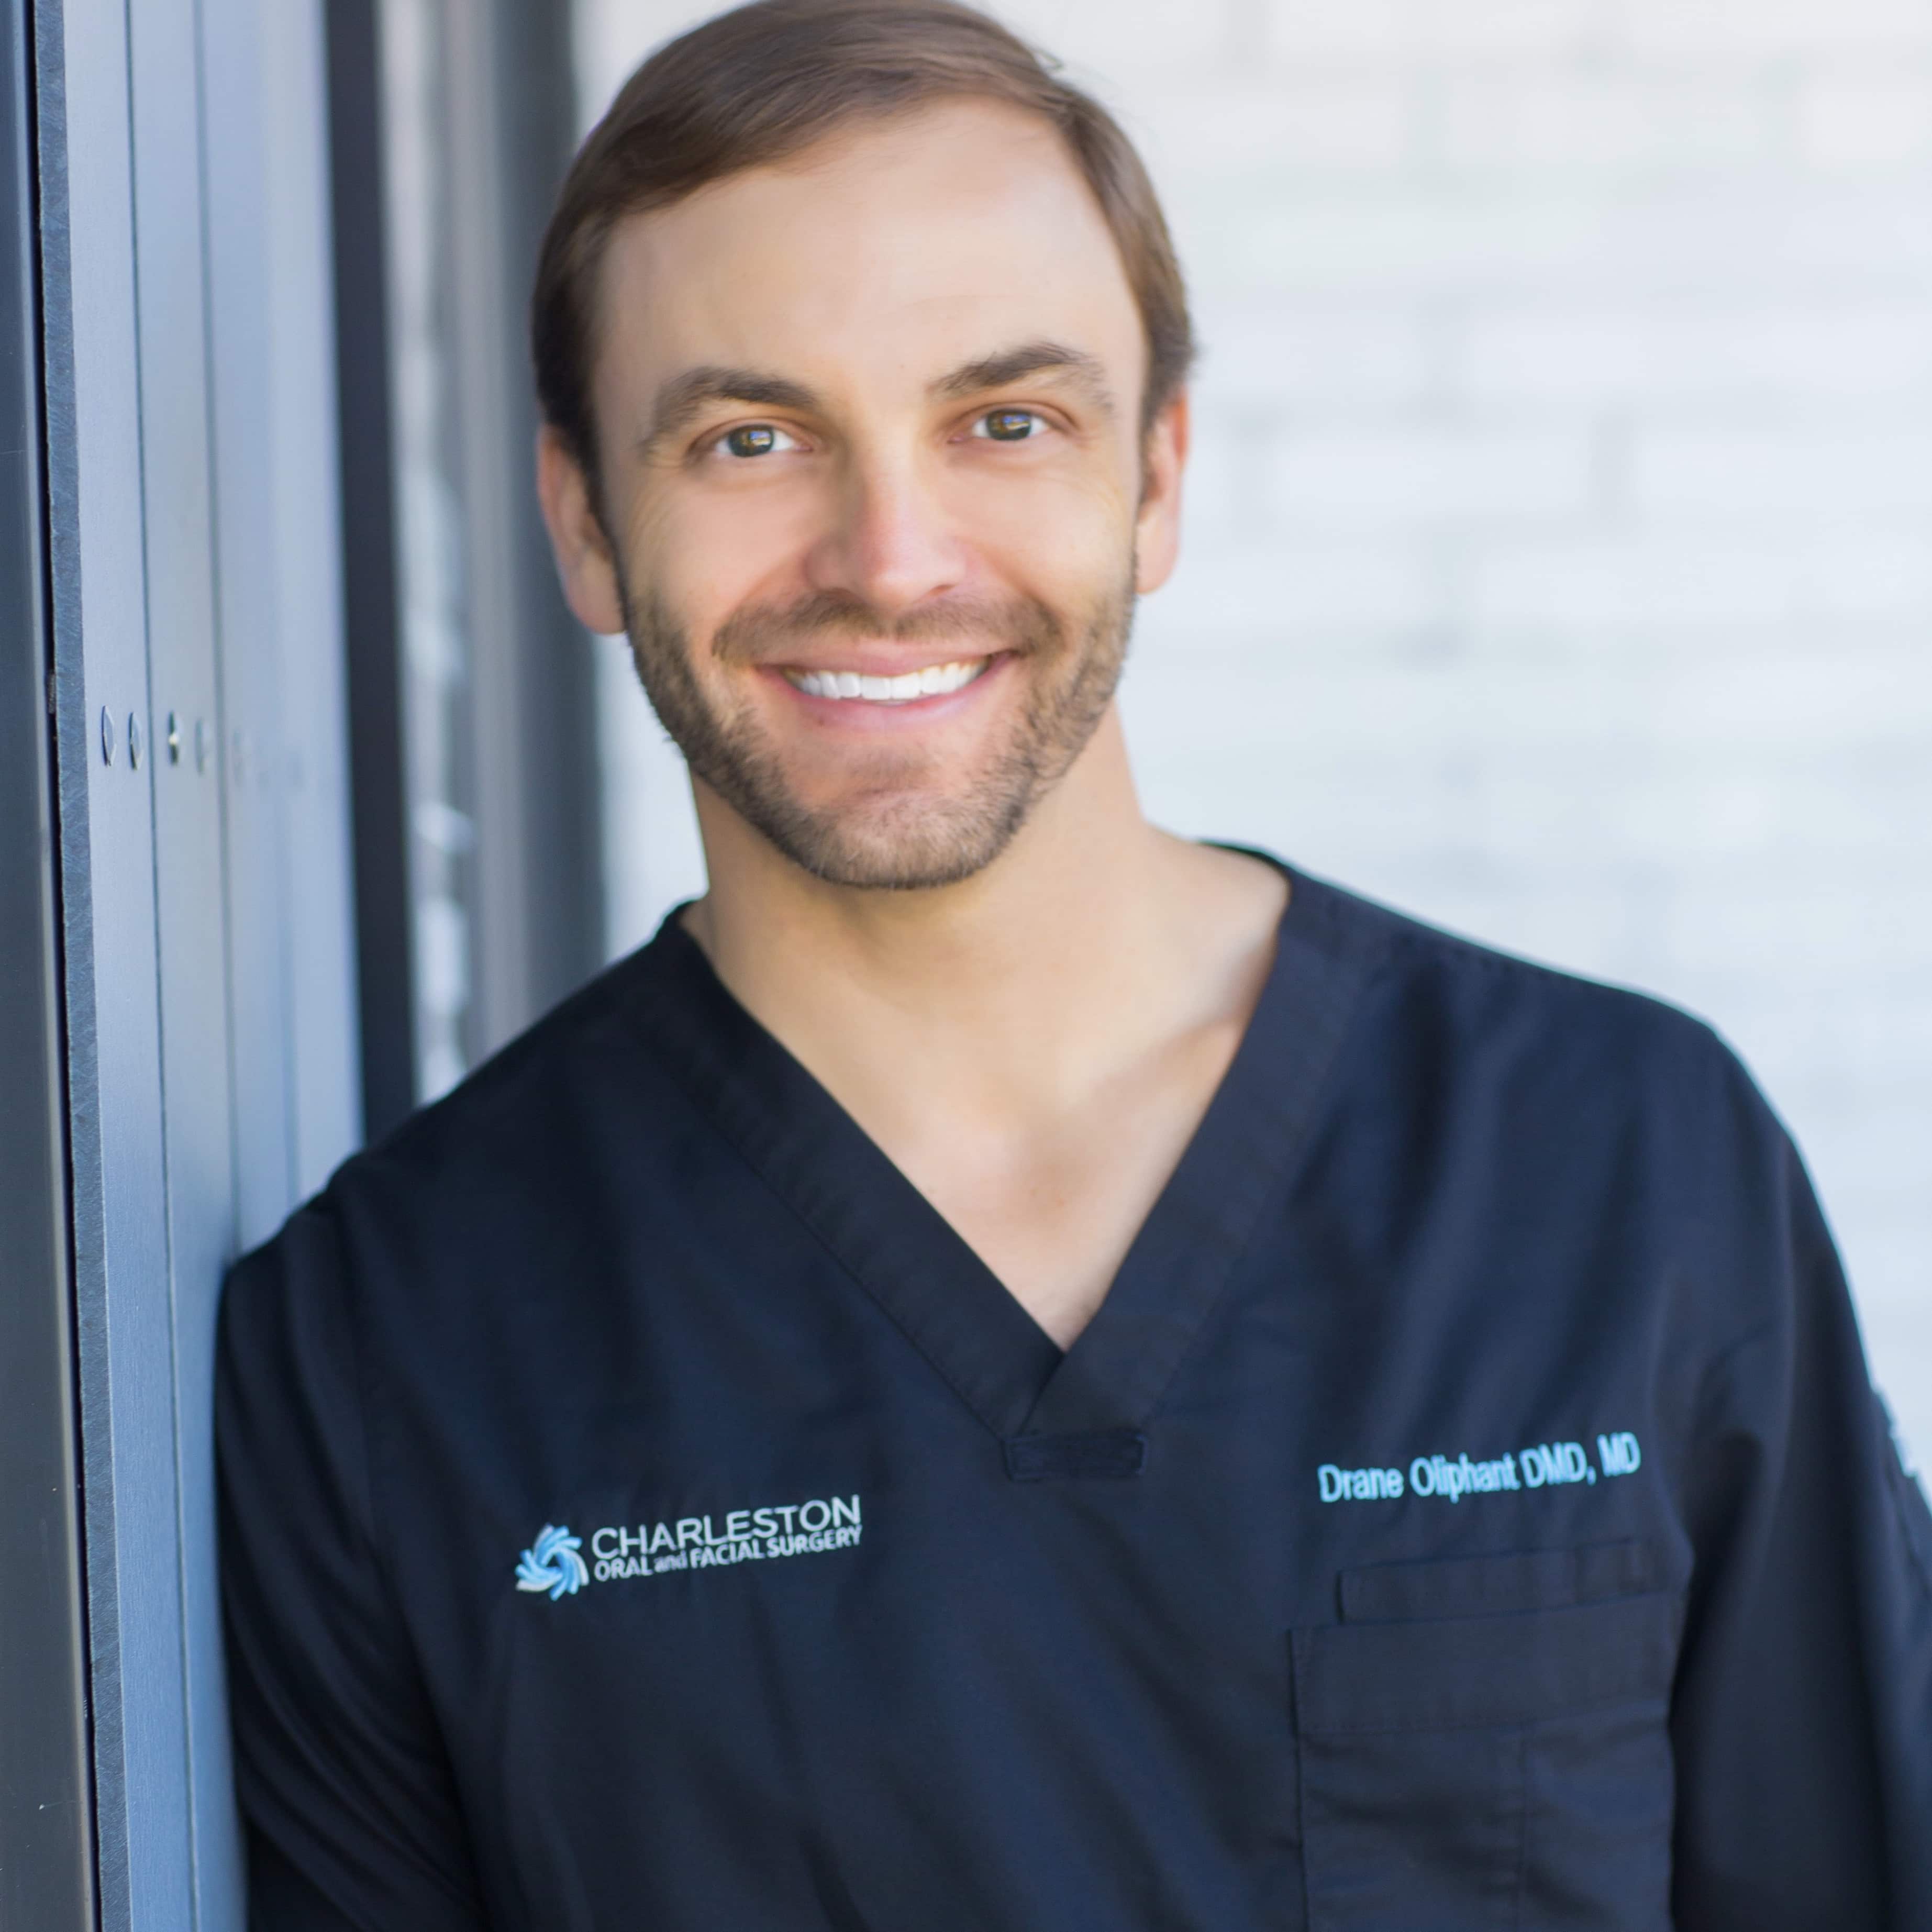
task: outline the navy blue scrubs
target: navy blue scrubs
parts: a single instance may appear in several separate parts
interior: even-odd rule
[[[259,1924],[280,1929],[995,1932],[1488,1932],[1498,1928],[1923,1932],[1932,1925],[1932,1518],[1888,1436],[1828,1237],[1790,1143],[1735,1061],[1703,1027],[1658,1004],[1495,956],[1297,875],[1270,978],[1226,1079],[1093,1323],[1064,1355],[825,1091],[735,1003],[675,922],[384,1144],[358,1157],[233,1275],[225,1302],[218,1412],[232,1705]]]

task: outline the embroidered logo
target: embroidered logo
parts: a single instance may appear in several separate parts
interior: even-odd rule
[[[862,1498],[856,1494],[726,1511],[630,1524],[602,1526],[581,1538],[564,1527],[546,1524],[517,1564],[516,1587],[520,1592],[547,1594],[553,1602],[590,1584],[655,1577],[663,1574],[802,1557],[857,1548],[862,1534]],[[579,1554],[587,1540],[589,1554]]]
[[[578,1591],[590,1580],[587,1566],[580,1552],[582,1539],[570,1533],[567,1527],[546,1524],[542,1528],[532,1546],[522,1552],[516,1570],[517,1588],[522,1592],[547,1592],[552,1602]]]
[[[601,1526],[590,1535],[596,1582],[653,1576],[670,1572],[729,1566],[856,1548],[863,1532],[860,1496],[813,1498],[797,1504],[778,1504],[729,1510],[718,1523],[710,1514],[628,1525]]]

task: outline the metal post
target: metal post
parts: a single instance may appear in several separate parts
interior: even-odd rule
[[[44,572],[40,317],[35,268],[37,214],[30,50],[23,10],[10,8],[0,25],[0,1925],[76,1932],[94,1924],[94,1836],[88,1749],[62,1052],[59,1008],[49,641]]]

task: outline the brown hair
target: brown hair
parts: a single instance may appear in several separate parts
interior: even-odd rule
[[[1040,115],[1058,129],[1092,190],[1115,239],[1143,321],[1149,355],[1142,419],[1149,424],[1184,380],[1194,352],[1182,275],[1152,183],[1129,140],[1103,106],[1059,76],[1057,66],[988,16],[954,0],[754,0],[670,40],[635,70],[574,159],[543,240],[532,305],[532,342],[538,402],[596,487],[596,442],[590,401],[597,278],[608,236],[624,217],[672,203],[724,176],[784,160],[852,119],[889,117],[941,99],[973,97],[1004,102]]]

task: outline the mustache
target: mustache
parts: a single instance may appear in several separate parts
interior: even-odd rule
[[[820,592],[784,604],[748,606],[734,613],[713,633],[712,656],[725,662],[758,662],[783,658],[783,646],[803,640],[847,639],[926,644],[968,640],[982,646],[972,655],[991,655],[986,645],[1018,656],[1050,650],[1064,640],[1064,627],[1047,605],[1030,598],[954,599],[888,618],[861,600],[838,592]]]

